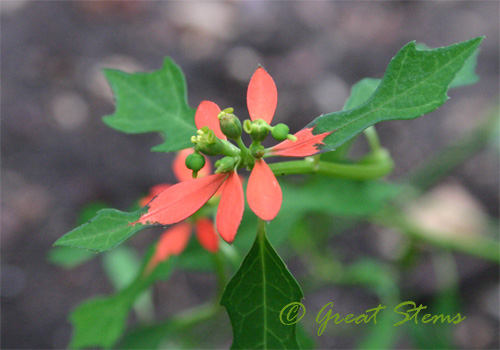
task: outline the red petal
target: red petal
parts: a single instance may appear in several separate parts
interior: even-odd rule
[[[221,198],[218,208],[216,220],[218,232],[225,241],[229,243],[233,242],[243,215],[244,207],[244,198],[243,189],[240,177],[234,171],[229,174],[223,188]]]
[[[191,229],[191,224],[184,222],[167,229],[161,236],[156,246],[155,252],[146,269],[149,274],[159,263],[165,260],[172,255],[179,255],[185,248],[189,240]]]
[[[139,220],[133,223],[152,224],[158,224],[167,225],[176,223],[185,219],[190,216],[203,206],[213,195],[223,183],[228,174],[215,174],[206,177],[178,183],[163,191],[148,204],[149,208],[148,212],[142,215]]]
[[[255,164],[248,181],[247,190],[247,201],[252,211],[260,218],[267,221],[274,219],[280,209],[282,201],[282,193],[278,181],[269,167],[262,159],[258,159]]]
[[[168,184],[159,184],[154,186],[150,189],[150,190],[149,194],[142,198],[139,202],[140,206],[143,207],[147,205],[150,201],[160,193],[172,185]]]
[[[178,152],[176,157],[173,162],[172,167],[174,174],[179,181],[185,181],[192,180],[192,170],[188,169],[185,164],[185,161],[188,155],[192,154],[195,150],[192,148],[188,148]],[[198,177],[201,177],[209,175],[211,171],[211,165],[209,160],[205,157],[206,162],[204,167],[198,172]]]
[[[209,129],[213,130],[216,136],[221,139],[227,140],[226,136],[222,133],[219,122],[218,115],[221,111],[218,105],[213,102],[209,101],[202,101],[196,110],[195,119],[196,128],[200,129],[205,126],[209,126]]]
[[[273,118],[277,104],[277,91],[276,86],[271,76],[266,72],[264,68],[260,67],[259,66],[253,75],[250,81],[247,92],[247,106],[251,120],[262,119],[270,124]]]
[[[196,233],[198,240],[203,247],[210,252],[214,253],[218,251],[219,243],[219,239],[214,227],[214,223],[209,219],[205,218],[202,218],[196,221]]]
[[[297,141],[286,140],[271,148],[270,150],[270,154],[278,156],[293,157],[304,157],[309,156],[315,154],[319,151],[318,146],[324,144],[322,140],[333,132],[328,132],[315,135],[311,132],[314,128],[309,128],[303,129],[298,132],[293,136],[297,137]]]

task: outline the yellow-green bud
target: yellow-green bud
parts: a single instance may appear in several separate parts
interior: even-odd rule
[[[241,136],[242,132],[242,125],[239,119],[232,113],[233,109],[232,108],[228,108],[219,113],[218,117],[220,122],[221,131],[229,138],[235,140]]]
[[[258,120],[253,121],[251,127],[251,131],[250,135],[253,141],[261,142],[262,141],[266,138],[269,133],[269,126],[265,121],[261,119],[256,119]]]
[[[286,125],[282,123],[281,123],[274,126],[271,133],[272,133],[273,138],[274,138],[278,141],[282,141],[286,139],[288,139],[287,138],[289,131],[289,127]]]

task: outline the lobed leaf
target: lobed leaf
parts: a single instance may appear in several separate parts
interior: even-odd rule
[[[135,233],[150,226],[140,224],[130,225],[130,223],[137,221],[143,211],[141,210],[131,213],[127,213],[112,209],[105,209],[97,212],[97,215],[91,220],[85,224],[78,227],[58,239],[54,244],[56,246],[66,246],[91,250],[99,252],[107,251],[120,244]]]
[[[429,50],[417,50],[415,42],[411,42],[404,46],[391,61],[379,86],[370,98],[360,105],[350,109],[324,115],[315,119],[308,127],[314,127],[314,134],[332,131],[334,132],[323,140],[325,144],[322,149],[331,150],[345,142],[366,128],[381,121],[401,119],[411,119],[419,117],[436,109],[448,99],[447,91],[458,72],[462,70],[466,61],[473,56],[484,37],[480,37],[446,47]]]
[[[180,68],[175,64],[173,60],[167,57],[164,61],[163,67],[159,70],[147,73],[127,73],[117,70],[105,69],[104,74],[114,92],[116,103],[116,109],[114,114],[103,117],[104,122],[109,126],[117,130],[127,133],[137,133],[160,132],[165,138],[164,143],[153,148],[156,151],[171,152],[191,147],[190,137],[196,133],[194,118],[195,110],[190,107],[187,102],[187,90],[184,76]]]
[[[295,349],[299,348],[296,337],[296,324],[286,325],[280,321],[280,313],[282,308],[292,302],[298,302],[304,297],[300,287],[268,240],[265,233],[265,222],[259,220],[258,234],[252,248],[243,261],[240,268],[228,284],[221,300],[221,304],[226,308],[230,318],[233,330],[233,340],[232,349]]]

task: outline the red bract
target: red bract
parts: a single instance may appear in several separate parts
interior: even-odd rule
[[[190,234],[194,227],[199,242],[208,251],[214,253],[218,250],[219,242],[212,220],[202,217],[196,220],[194,226],[189,222],[182,222],[164,231],[157,244],[155,252],[146,269],[146,273],[150,273],[159,263],[166,260],[169,256],[180,254],[185,248],[189,240]],[[179,181],[183,181],[192,180],[191,171],[185,165],[185,158],[194,151],[191,149],[186,149],[179,152],[173,163],[173,171]],[[167,189],[176,185],[164,184],[160,184],[151,188],[150,193],[140,201],[141,206],[146,206],[161,193]],[[199,172],[198,176],[203,177],[210,173],[211,167],[208,160],[206,164]]]
[[[233,242],[243,215],[244,208],[243,189],[240,179],[235,170],[228,173],[221,173],[182,182],[167,188],[151,200],[147,205],[150,209],[135,223],[170,225],[177,223],[192,215],[197,211],[216,193],[220,192],[221,196],[216,219],[216,227],[223,239],[229,243]],[[252,170],[248,183],[247,192],[247,200],[252,211],[263,220],[271,220],[275,218],[280,209],[282,201],[282,193],[278,181],[269,167],[263,159],[257,159]],[[247,103],[249,114],[252,120],[262,119],[270,124],[277,106],[277,89],[272,77],[260,66],[251,77],[247,93]],[[268,154],[273,155],[302,157],[311,155],[318,152],[317,147],[329,133],[313,135],[311,127],[300,131],[295,135],[298,139],[294,142],[287,140],[272,148]],[[227,140],[226,136],[221,132],[218,116],[221,110],[217,104],[209,101],[202,101],[198,107],[195,116],[195,122],[198,129],[207,126],[220,139]],[[174,165],[174,170],[179,179],[187,180],[188,176],[184,176],[185,165],[179,160]],[[215,244],[211,235],[205,235],[197,233],[200,241],[208,250],[211,244]],[[206,222],[198,222],[196,226],[205,227],[214,227]]]
[[[301,130],[294,135],[297,139],[296,141],[286,140],[271,148],[269,154],[274,156],[295,157],[305,157],[315,154],[320,150],[316,147],[323,144],[322,140],[333,132],[327,132],[315,135],[312,132],[314,128],[306,128]]]
[[[233,240],[235,235],[243,214],[243,198],[241,181],[235,171],[228,173],[216,174],[179,183],[168,188],[155,197],[148,205],[149,209],[147,213],[143,214],[138,221],[133,223],[170,225],[181,221],[192,215],[202,207],[217,191],[226,180],[227,181],[223,189],[217,215],[217,226],[222,237],[230,244]]]

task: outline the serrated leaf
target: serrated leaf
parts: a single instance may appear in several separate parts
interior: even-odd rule
[[[240,268],[228,284],[221,300],[221,305],[226,308],[230,318],[233,330],[233,340],[232,349],[295,349],[299,347],[296,337],[296,325],[285,325],[280,320],[280,310],[291,302],[298,302],[304,297],[300,287],[266,237],[264,222],[259,220],[258,231],[254,245],[243,261]]]
[[[194,120],[194,110],[187,104],[187,91],[185,79],[181,70],[171,59],[166,57],[162,69],[147,73],[126,73],[121,71],[109,69],[104,70],[104,74],[114,92],[116,103],[116,109],[114,114],[104,117],[104,122],[109,126],[117,130],[127,133],[136,133],[159,132],[165,137],[165,142],[153,150],[168,152],[180,150],[192,146],[190,137],[196,133],[196,128]]]
[[[484,37],[480,37],[449,46],[430,50],[417,50],[415,42],[411,42],[403,47],[391,61],[381,83],[373,95],[361,105],[351,109],[328,114],[316,118],[308,127],[314,127],[314,134],[334,131],[322,141],[326,144],[321,149],[328,150],[333,149],[345,142],[366,128],[380,121],[402,119],[414,119],[434,110],[443,104],[448,98],[447,93],[449,86],[468,58],[475,53]]]
[[[142,212],[141,210],[133,213],[127,213],[112,209],[104,209],[99,211],[95,217],[87,223],[76,228],[58,239],[54,244],[56,246],[66,246],[91,250],[99,252],[109,250],[123,242],[135,233],[150,226],[139,224],[129,225],[138,220]]]

